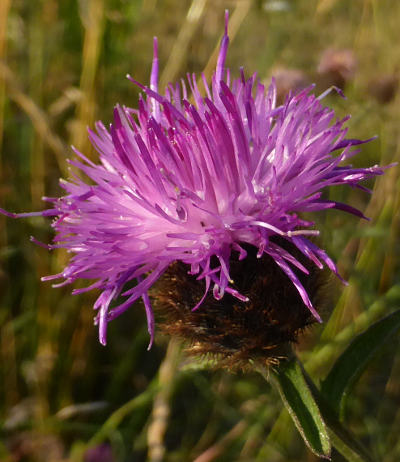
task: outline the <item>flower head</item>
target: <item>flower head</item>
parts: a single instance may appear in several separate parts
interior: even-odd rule
[[[107,323],[122,314],[139,298],[143,298],[152,343],[154,332],[154,319],[148,291],[171,265],[178,264],[203,286],[203,294],[194,303],[193,310],[201,310],[203,301],[209,293],[218,301],[226,294],[244,303],[248,302],[248,295],[239,291],[231,273],[232,261],[266,257],[273,268],[278,268],[298,293],[302,303],[316,320],[320,320],[303,282],[310,271],[310,266],[320,269],[325,265],[336,274],[336,264],[309,238],[318,234],[313,223],[298,215],[307,212],[335,208],[363,217],[362,213],[348,205],[324,199],[321,194],[326,187],[342,184],[357,186],[360,181],[384,172],[380,167],[354,168],[344,163],[357,152],[351,148],[364,142],[346,138],[345,119],[336,121],[334,111],[322,105],[321,98],[312,94],[312,87],[287,97],[283,105],[277,106],[274,81],[267,90],[254,75],[247,79],[242,69],[239,78],[233,80],[225,64],[229,40],[227,16],[217,64],[210,85],[202,75],[203,96],[194,75],[188,75],[187,80],[167,87],[164,94],[159,93],[157,85],[158,75],[157,40],[154,41],[154,56],[149,88],[136,82],[143,91],[136,109],[116,105],[114,119],[108,130],[100,121],[88,135],[99,154],[99,163],[94,163],[75,149],[78,159],[69,161],[89,178],[89,183],[76,176],[60,183],[66,194],[59,198],[46,198],[53,206],[39,214],[56,217],[52,224],[56,234],[52,248],[65,248],[73,255],[63,272],[43,279],[65,279],[60,285],[71,283],[78,279],[95,280],[88,288],[73,290],[78,293],[97,288],[102,291],[94,305],[101,343],[105,344]],[[126,299],[116,307],[109,306],[121,293]]]

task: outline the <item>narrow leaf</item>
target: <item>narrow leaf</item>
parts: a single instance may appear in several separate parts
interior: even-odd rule
[[[275,371],[269,371],[268,379],[277,388],[288,411],[294,423],[307,445],[313,453],[320,457],[327,458],[330,456],[331,446],[327,430],[318,407],[304,378],[303,373],[295,358],[281,363]]]
[[[304,369],[303,370],[304,377],[325,421],[328,428],[328,432],[332,445],[345,457],[348,462],[373,462],[369,452],[359,443],[347,429],[342,426],[335,413],[331,408],[326,398],[322,395]]]
[[[348,440],[341,435],[339,436],[333,430],[329,429],[329,435],[333,444],[335,448],[341,455],[345,457],[348,462],[364,462],[370,460],[365,458],[361,455],[359,451],[355,450],[351,443],[349,444]]]
[[[339,414],[343,413],[345,399],[349,390],[384,344],[389,339],[400,329],[400,309],[370,326],[367,330],[357,336],[350,344],[337,360],[326,378],[323,382],[321,388],[321,392],[329,401],[331,408]]]

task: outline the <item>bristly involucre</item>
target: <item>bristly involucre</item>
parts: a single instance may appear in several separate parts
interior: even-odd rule
[[[276,89],[273,81],[267,90],[254,75],[247,79],[242,69],[239,78],[233,80],[225,64],[228,46],[227,16],[216,69],[210,85],[202,75],[203,97],[195,75],[188,75],[186,81],[167,87],[163,95],[157,91],[158,72],[157,41],[154,41],[154,56],[149,88],[130,79],[144,91],[136,109],[118,105],[114,109],[114,120],[108,129],[99,121],[89,136],[99,155],[100,163],[94,163],[75,149],[78,159],[69,161],[90,179],[88,183],[76,176],[60,183],[66,194],[60,198],[45,198],[53,207],[37,214],[56,217],[52,224],[56,234],[52,248],[65,248],[73,255],[63,272],[43,279],[65,279],[60,285],[71,283],[78,279],[95,280],[88,288],[73,290],[78,293],[96,288],[102,291],[94,305],[101,343],[105,344],[107,323],[126,311],[139,297],[144,300],[152,344],[154,332],[154,318],[147,291],[174,262],[182,262],[193,277],[204,282],[204,294],[192,309],[201,309],[202,301],[210,290],[217,301],[226,293],[244,302],[248,299],[233,287],[230,272],[230,258],[246,259],[248,244],[257,249],[257,257],[267,256],[278,265],[298,291],[304,304],[316,319],[320,319],[296,270],[308,274],[308,269],[272,237],[276,236],[287,241],[319,269],[324,264],[336,273],[335,263],[308,237],[318,234],[313,223],[299,217],[299,213],[335,208],[363,217],[362,213],[348,205],[323,199],[322,191],[329,186],[344,184],[357,187],[360,181],[383,173],[380,167],[356,168],[344,163],[357,152],[351,148],[364,142],[346,138],[345,119],[335,120],[334,110],[322,105],[321,98],[311,93],[312,87],[286,98],[283,105],[276,107]],[[122,303],[111,308],[111,303],[122,294],[126,298]],[[35,214],[9,214],[13,218]],[[129,281],[130,289],[122,290]]]
[[[248,256],[240,261],[234,256],[230,260],[230,274],[238,291],[248,297],[249,301],[241,301],[228,293],[220,300],[216,300],[211,293],[207,294],[200,309],[193,311],[192,308],[202,296],[202,285],[187,273],[186,265],[177,261],[169,267],[150,291],[159,327],[166,334],[185,341],[187,353],[196,356],[206,357],[214,368],[222,368],[232,370],[254,370],[254,362],[269,366],[275,366],[290,354],[291,347],[306,328],[316,322],[315,318],[304,304],[296,288],[289,280],[287,276],[275,263],[273,258],[264,253],[261,258],[257,258],[257,248],[248,244],[243,244]],[[271,241],[288,251],[308,270],[307,274],[295,268],[293,269],[313,304],[319,313],[326,313],[328,306],[329,292],[328,270],[322,271],[295,246],[283,237],[271,235]]]

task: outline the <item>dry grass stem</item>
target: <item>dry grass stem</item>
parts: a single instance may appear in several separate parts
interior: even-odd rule
[[[7,93],[10,99],[20,106],[20,107],[30,119],[34,128],[39,136],[49,147],[55,155],[60,172],[66,176],[67,170],[65,161],[68,150],[62,140],[52,131],[46,114],[30,97],[23,93],[18,84],[16,77],[9,67],[5,63],[0,61],[0,76],[7,82]]]
[[[185,58],[191,41],[195,33],[200,20],[204,13],[207,2],[207,0],[193,0],[186,16],[185,22],[183,23],[170,54],[167,62],[160,79],[160,88],[164,88],[168,83],[175,80],[181,68],[181,65]]]
[[[166,449],[164,443],[164,437],[167,429],[170,410],[170,400],[174,384],[174,378],[177,372],[181,351],[181,345],[179,341],[173,339],[169,342],[165,357],[159,369],[159,384],[160,388],[154,400],[153,408],[147,433],[148,453],[148,462],[160,462],[164,460]]]
[[[0,3],[0,61],[6,61],[7,51],[7,42],[6,38],[7,30],[7,24],[11,0],[2,0]],[[3,133],[4,115],[5,93],[5,78],[0,72],[0,178],[1,180],[2,166],[1,157],[2,147]]]
[[[96,96],[95,83],[103,37],[104,27],[104,0],[85,0],[82,4],[81,13],[81,17],[85,30],[82,54],[82,70],[80,80],[80,89],[82,96],[77,108],[76,118],[72,135],[72,144],[83,152],[88,153],[92,150],[87,135],[87,127],[92,125],[95,119],[96,105]]]

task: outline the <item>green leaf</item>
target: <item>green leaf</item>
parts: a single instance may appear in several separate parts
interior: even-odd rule
[[[289,413],[294,423],[307,445],[313,453],[320,457],[329,458],[331,450],[331,446],[327,430],[318,407],[312,395],[304,377],[301,369],[296,359],[292,359],[281,363],[277,369],[269,372],[268,378],[272,384],[276,386]]]
[[[341,415],[343,414],[345,399],[350,389],[386,341],[392,337],[400,328],[400,309],[386,317],[375,323],[362,333],[358,335],[336,361],[325,380],[323,382],[321,388],[321,392],[329,402],[332,409]]]
[[[340,437],[335,431],[330,428],[329,431],[329,435],[334,446],[337,451],[344,457],[345,457],[348,462],[363,462],[371,460],[370,458],[366,458],[361,455],[359,451],[355,450],[352,444],[352,440],[347,440],[341,433]]]
[[[325,397],[322,395],[304,369],[303,370],[304,377],[326,423],[328,429],[328,433],[332,444],[346,459],[349,462],[372,462],[372,459],[368,450],[366,450],[340,422],[337,418],[336,413],[331,408]]]

